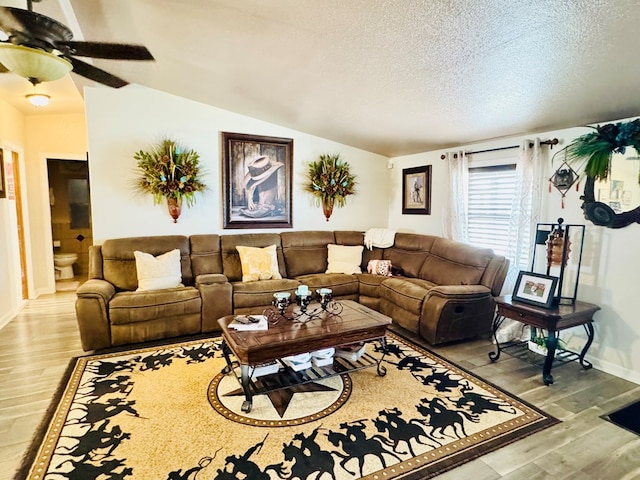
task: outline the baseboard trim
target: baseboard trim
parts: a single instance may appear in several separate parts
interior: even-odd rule
[[[0,319],[0,329],[4,328],[12,319],[16,317],[22,308],[26,305],[27,301],[25,300],[20,300],[15,308],[5,313]]]
[[[637,372],[612,363],[607,361],[591,357],[587,357],[587,360],[593,364],[593,367],[604,372],[640,385],[640,372]]]

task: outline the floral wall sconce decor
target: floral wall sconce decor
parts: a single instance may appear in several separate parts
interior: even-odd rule
[[[183,199],[189,207],[195,203],[195,193],[203,191],[208,187],[200,180],[201,170],[199,162],[199,154],[193,150],[186,149],[172,139],[165,138],[148,151],[141,150],[135,153],[134,158],[137,162],[138,176],[135,182],[136,189],[144,193],[151,193],[155,204],[160,204],[163,197],[166,198],[169,213],[175,224],[180,215]]]
[[[325,154],[320,156],[318,160],[310,163],[308,169],[309,180],[304,189],[315,196],[318,203],[322,205],[325,218],[328,222],[333,210],[334,206],[343,207],[346,203],[346,197],[355,194],[356,176],[350,173],[350,167],[349,163],[342,160],[339,154]]]

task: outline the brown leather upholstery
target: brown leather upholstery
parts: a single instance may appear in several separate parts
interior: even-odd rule
[[[103,278],[114,285],[118,290],[134,290],[138,287],[136,265],[134,250],[145,252],[155,256],[160,255],[175,249],[179,249],[181,254],[182,284],[187,285],[194,285],[189,255],[190,251],[188,238],[184,236],[166,236],[158,237],[151,236],[147,237],[139,237],[105,240],[102,246],[103,272]]]
[[[327,262],[328,252],[327,245],[335,242],[334,233],[330,231],[307,231],[303,232],[282,232],[281,235],[283,252],[286,265],[286,269],[291,279],[304,275],[326,272],[327,267]]]
[[[91,246],[89,257],[89,279],[77,291],[76,310],[83,348],[89,350],[178,336],[218,330],[218,318],[233,313],[259,313],[272,302],[274,293],[282,291],[292,292],[303,282],[313,291],[322,287],[332,288],[335,298],[356,300],[391,317],[396,324],[421,336],[432,344],[454,341],[489,333],[495,307],[493,297],[499,295],[507,272],[508,260],[490,251],[435,236],[404,233],[396,233],[394,245],[388,248],[364,248],[361,266],[362,274],[327,274],[327,245],[331,243],[346,245],[363,245],[364,233],[355,231],[288,231],[280,233],[248,233],[244,234],[142,237],[106,240],[102,246]],[[180,249],[183,287],[138,293],[134,249],[158,255],[174,249]],[[236,246],[266,247],[274,244],[277,248],[279,271],[284,278],[242,283],[242,268]],[[401,276],[390,277],[366,273],[368,261],[385,259],[404,272]]]

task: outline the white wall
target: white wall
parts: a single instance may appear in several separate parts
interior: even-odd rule
[[[599,305],[601,309],[595,316],[595,340],[587,355],[587,359],[593,362],[595,367],[640,384],[640,356],[636,354],[640,349],[640,321],[636,312],[640,261],[640,251],[637,247],[637,239],[640,232],[640,225],[636,224],[617,230],[596,226],[584,219],[580,197],[585,183],[581,180],[579,193],[573,187],[565,196],[565,208],[561,209],[561,195],[554,187],[550,193],[544,184],[542,210],[540,222],[554,223],[561,216],[568,224],[582,224],[586,226],[584,253],[580,271],[578,299]],[[442,213],[448,193],[449,178],[445,160],[440,159],[443,150],[393,158],[394,166],[390,187],[389,228],[404,231],[437,235],[442,235]],[[402,168],[433,164],[432,215],[401,215],[401,202]],[[506,138],[465,146],[463,150],[470,151],[519,144],[524,138],[531,139],[537,137],[542,140],[558,138],[561,144],[551,150],[547,146],[547,172],[545,178],[549,178],[562,162],[557,159],[551,162],[553,154],[579,136],[594,130],[581,127]],[[563,338],[567,338],[571,345],[583,344],[584,334],[582,326],[563,333]],[[639,205],[640,199],[636,198],[634,203]]]
[[[0,328],[16,315],[22,304],[22,295],[17,227],[16,202],[8,198],[0,198],[0,285]],[[24,144],[25,128],[22,115],[13,107],[4,101],[0,99],[0,146],[3,150],[5,166],[11,159],[11,150],[18,150],[17,146]]]
[[[310,135],[143,87],[132,85],[122,89],[88,88],[85,92],[86,112],[89,137],[89,161],[94,243],[98,244],[109,238],[147,235],[215,233],[240,233],[248,230],[223,230],[222,204],[221,131],[290,138],[294,138],[293,199],[293,229],[298,230],[362,230],[387,224],[388,200],[387,188],[389,171],[386,167],[387,158]],[[178,222],[174,224],[169,216],[165,205],[154,206],[151,195],[135,194],[131,186],[136,175],[134,152],[153,146],[163,136],[170,137],[199,153],[203,167],[208,172],[204,179],[209,187],[208,193],[197,195],[195,205],[189,208],[184,206]],[[348,197],[346,208],[335,208],[329,222],[325,222],[321,207],[315,206],[311,195],[303,191],[308,163],[324,153],[338,153],[351,164],[353,173],[357,176],[358,194]],[[275,230],[261,229],[255,231],[266,232]]]

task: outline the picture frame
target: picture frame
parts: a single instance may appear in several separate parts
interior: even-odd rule
[[[431,215],[431,175],[432,165],[413,167],[414,168],[403,169],[402,174],[402,214],[408,214]]]
[[[293,139],[226,132],[222,132],[223,178],[223,229],[292,228],[292,189],[293,167]]]
[[[512,297],[512,300],[544,308],[551,308],[553,305],[558,279],[557,277],[540,274],[532,272],[520,271],[516,283]]]
[[[7,194],[6,189],[6,185],[4,165],[4,159],[3,150],[4,149],[0,148],[0,198],[6,198]]]

